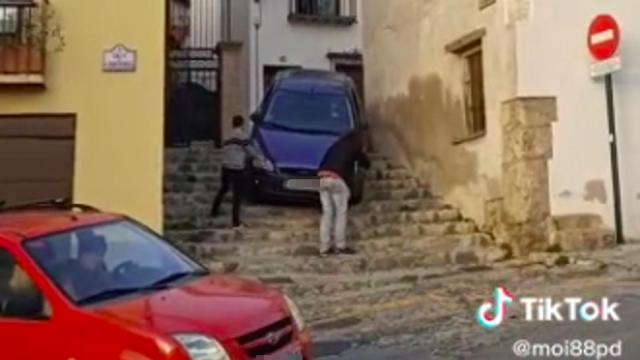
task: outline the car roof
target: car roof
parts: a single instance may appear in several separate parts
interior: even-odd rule
[[[343,94],[349,90],[354,89],[353,81],[347,76],[343,74],[335,72],[320,70],[294,69],[280,72],[276,77],[275,82],[275,88],[293,91],[313,92],[327,94]]]
[[[120,215],[97,212],[77,212],[65,210],[48,210],[30,210],[0,213],[0,235],[8,234],[7,238],[19,242],[26,240],[48,235],[72,230],[83,227],[102,224],[124,218]]]

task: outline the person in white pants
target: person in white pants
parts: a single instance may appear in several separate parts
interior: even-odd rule
[[[320,198],[322,207],[322,211],[320,235],[320,255],[326,255],[333,250],[339,252],[348,252],[346,240],[347,214],[351,192],[345,181],[336,174],[331,172],[320,172]],[[332,249],[332,237],[336,247]]]
[[[363,150],[361,133],[351,132],[340,139],[328,150],[321,164],[318,174],[320,179],[319,192],[322,205],[322,212],[320,235],[320,255],[324,257],[330,254],[355,254],[354,250],[347,246],[346,232],[349,203],[356,168],[361,167],[366,169],[370,167],[370,162]],[[335,244],[332,245],[332,239]]]

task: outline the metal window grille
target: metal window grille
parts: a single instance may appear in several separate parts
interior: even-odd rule
[[[290,14],[326,17],[356,17],[358,9],[357,8],[358,0],[290,0],[290,4],[289,8]]]
[[[46,21],[44,9],[47,2],[38,3],[26,0],[0,0],[0,74],[18,74],[43,73],[43,62],[46,43],[45,23]]]

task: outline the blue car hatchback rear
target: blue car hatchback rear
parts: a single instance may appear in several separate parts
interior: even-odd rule
[[[315,198],[317,194],[313,191],[300,189],[296,184],[306,180],[314,180],[323,159],[329,148],[342,137],[354,132],[365,131],[359,101],[352,81],[347,76],[333,72],[302,70],[293,70],[280,73],[267,93],[259,109],[252,117],[255,126],[252,135],[252,142],[260,155],[252,163],[252,187],[255,194],[263,198],[290,200]],[[354,199],[358,199],[362,196],[364,175],[356,171],[356,180],[353,186]]]

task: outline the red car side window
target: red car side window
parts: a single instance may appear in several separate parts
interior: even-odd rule
[[[43,320],[49,318],[51,310],[42,293],[27,274],[17,263],[12,255],[6,250],[0,249],[0,322],[3,318],[33,320]]]

